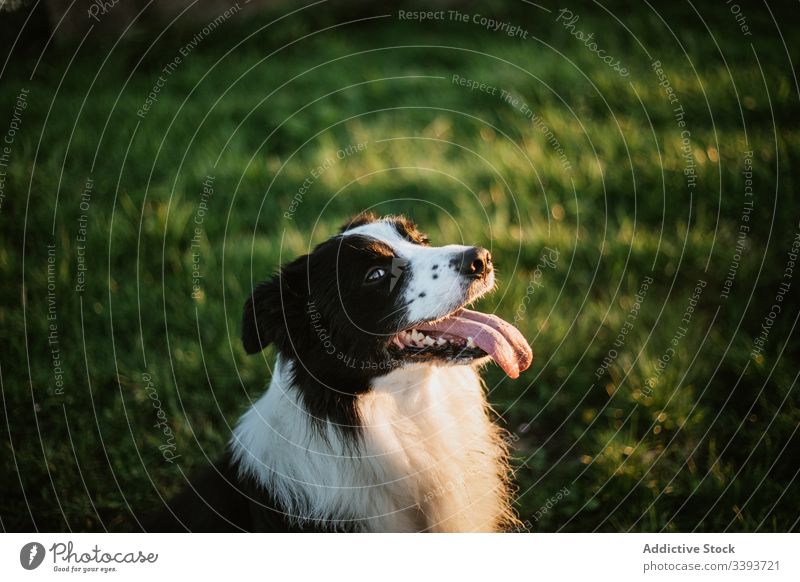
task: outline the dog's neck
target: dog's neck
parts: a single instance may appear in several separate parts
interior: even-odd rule
[[[312,523],[331,529],[370,531],[494,531],[513,522],[508,500],[506,450],[501,431],[489,420],[480,380],[474,368],[463,366],[410,365],[372,379],[367,391],[330,388],[332,398],[351,398],[357,430],[343,430],[330,418],[314,417],[296,384],[296,363],[279,358],[268,390],[241,418],[231,442],[232,455],[243,475],[255,479],[295,524]]]

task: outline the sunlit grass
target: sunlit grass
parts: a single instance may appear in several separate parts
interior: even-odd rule
[[[467,242],[490,246],[499,268],[499,290],[480,304],[515,322],[534,343],[536,364],[514,383],[493,367],[485,372],[492,402],[517,439],[519,510],[524,522],[563,486],[571,493],[532,526],[534,530],[721,530],[733,519],[735,529],[784,529],[794,522],[799,495],[786,452],[800,418],[793,387],[797,349],[788,315],[776,323],[763,359],[751,359],[750,348],[782,271],[798,208],[790,194],[800,135],[786,122],[773,134],[771,111],[797,113],[797,104],[780,68],[766,67],[767,97],[760,71],[736,38],[718,37],[731,61],[744,112],[737,107],[729,73],[718,60],[706,58],[708,42],[688,42],[698,77],[687,69],[683,56],[651,19],[630,17],[663,64],[692,122],[691,145],[699,187],[687,192],[679,131],[647,62],[622,40],[608,40],[609,50],[629,51],[632,89],[545,23],[530,27],[579,65],[586,76],[550,51],[455,27],[409,39],[388,25],[314,41],[267,64],[256,64],[270,45],[297,32],[291,25],[276,39],[249,44],[195,85],[230,45],[218,38],[188,59],[144,121],[134,115],[154,77],[145,67],[122,89],[137,44],[115,53],[76,120],[97,56],[82,52],[57,96],[46,128],[41,128],[58,75],[40,76],[30,83],[34,95],[7,179],[0,264],[4,285],[0,321],[5,407],[15,451],[6,446],[2,471],[16,480],[17,468],[40,529],[123,528],[184,484],[176,466],[162,461],[152,408],[140,386],[143,371],[153,376],[187,474],[223,450],[231,424],[268,381],[270,357],[246,357],[237,339],[242,304],[253,283],[335,231],[348,216],[365,208],[410,214],[435,242]],[[751,237],[730,300],[718,299],[741,221],[742,151],[752,149],[758,194]],[[45,313],[46,243],[57,242],[58,326],[66,364],[66,395],[53,395]],[[383,41],[471,46],[524,67],[558,92],[492,57],[454,50],[409,49],[357,55],[314,71],[263,101],[276,86],[325,59],[373,48]],[[453,72],[511,90],[544,120],[563,147],[571,167],[565,169],[540,129],[509,103],[452,85]],[[89,214],[90,285],[82,296],[73,293],[79,192],[90,173],[96,184]],[[628,316],[644,275],[654,279],[624,346],[600,379],[595,374]],[[643,391],[670,345],[695,285],[700,278],[709,282],[689,325],[651,391]],[[190,243],[202,182],[210,174],[216,181],[197,250]],[[4,527],[30,527],[17,489],[0,500]],[[284,216],[303,181],[327,160],[336,160],[306,191],[290,220]],[[193,250],[202,254],[203,297],[191,301]],[[19,63],[15,78],[0,88],[4,104],[27,78]],[[613,25],[587,8],[582,20],[600,30]],[[337,160],[338,149],[366,141],[366,150]],[[546,248],[558,251],[557,263],[541,268]],[[776,216],[772,217],[776,182],[783,183]],[[764,47],[763,63],[781,53],[771,44]],[[337,88],[352,87],[296,111]],[[55,192],[60,198],[52,237]],[[682,30],[697,25],[683,14]],[[61,71],[63,57],[46,64]],[[769,436],[749,455],[769,425]]]

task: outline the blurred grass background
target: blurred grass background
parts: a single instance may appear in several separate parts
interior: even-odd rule
[[[508,381],[495,366],[485,371],[491,401],[513,435],[519,515],[532,531],[756,531],[785,531],[798,527],[797,285],[794,280],[759,358],[750,354],[782,279],[789,249],[798,229],[798,92],[788,59],[797,62],[797,46],[786,47],[774,24],[790,22],[792,9],[743,3],[754,36],[744,37],[724,4],[662,8],[607,2],[575,4],[578,25],[631,71],[623,79],[554,20],[558,11],[523,3],[457,6],[523,26],[530,39],[513,39],[471,23],[398,21],[396,7],[313,7],[266,26],[286,11],[229,19],[182,60],[143,119],[136,115],[165,66],[198,30],[177,24],[161,36],[135,34],[118,43],[90,38],[81,45],[10,59],[0,85],[3,132],[21,87],[31,92],[13,148],[0,215],[0,367],[3,419],[0,514],[3,530],[128,530],[186,483],[187,476],[222,452],[232,424],[268,382],[270,357],[246,357],[238,339],[241,306],[253,283],[331,234],[346,217],[365,209],[409,214],[436,243],[464,241],[490,247],[500,269],[500,289],[480,305],[515,322],[533,344],[537,361],[518,381]],[[728,300],[719,296],[733,258],[744,198],[744,153],[753,150],[754,208],[747,240]],[[680,133],[664,91],[650,64],[659,59],[686,113],[697,186],[688,189]],[[65,391],[56,394],[47,315],[47,250],[56,245],[54,280]],[[453,74],[506,90],[541,118],[564,149],[566,169],[542,129],[501,98],[453,84]],[[87,286],[76,294],[80,202],[87,176],[93,179],[86,246]],[[634,296],[646,276],[654,278],[633,325],[604,376],[595,375],[635,305]],[[159,449],[166,442],[141,376],[151,376],[180,458],[168,464]],[[658,362],[671,345],[698,280],[708,281],[692,319],[662,372]],[[190,246],[204,180],[215,177],[198,248]],[[312,168],[334,161],[309,188],[289,220],[284,215]],[[193,250],[200,256],[203,297],[192,300]],[[337,149],[366,142],[365,150],[337,160]],[[555,249],[556,263],[540,264]]]

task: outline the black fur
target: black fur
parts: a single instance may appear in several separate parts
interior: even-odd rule
[[[397,259],[390,247],[367,237],[350,235],[346,237],[337,236],[317,246],[311,254],[300,257],[282,268],[272,279],[257,286],[245,305],[242,338],[246,351],[253,354],[272,344],[283,357],[294,362],[294,380],[311,415],[318,421],[331,421],[344,432],[357,430],[359,425],[354,404],[357,395],[369,389],[370,381],[377,376],[388,373],[401,363],[386,349],[391,336],[400,331],[403,320],[400,301],[405,283],[403,274],[390,286],[390,276],[374,284],[365,284],[364,276],[372,267],[380,267],[391,273]],[[413,241],[427,240],[405,218],[394,221],[399,232]],[[352,219],[342,228],[343,232],[375,220],[374,215],[364,214]],[[331,267],[335,268],[335,277],[331,278]]]
[[[267,492],[249,479],[241,479],[237,467],[232,461],[229,455],[225,454],[218,463],[202,472],[192,476],[184,490],[176,497],[169,501],[168,507],[144,526],[148,532],[185,532],[204,533],[221,532],[225,533],[256,532],[291,533],[298,532],[321,532],[329,530],[312,524],[301,527],[292,524],[276,506]]]
[[[389,341],[404,325],[401,298],[407,281],[390,247],[367,237],[351,235],[334,237],[316,247],[312,253],[298,258],[284,266],[270,279],[257,285],[245,303],[242,324],[242,341],[247,354],[256,354],[271,344],[283,358],[293,361],[293,384],[300,392],[309,414],[317,421],[329,421],[345,433],[354,433],[360,428],[355,405],[356,396],[368,390],[371,380],[396,368],[401,362],[388,347]],[[301,531],[288,523],[267,492],[241,476],[227,454],[216,465],[190,480],[190,485],[148,529],[152,531]],[[428,245],[428,240],[409,220],[399,216],[392,221],[400,235],[417,244]],[[378,219],[373,214],[361,214],[344,225],[339,234]],[[373,283],[365,280],[365,274],[377,267],[398,275],[395,280],[387,276]],[[429,357],[426,353],[415,354],[411,349],[405,357]],[[336,529],[348,530],[346,524]],[[303,531],[315,531],[313,526]]]

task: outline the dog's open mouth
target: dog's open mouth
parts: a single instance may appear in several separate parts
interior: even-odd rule
[[[516,327],[496,316],[465,309],[460,309],[446,317],[432,322],[420,323],[400,332],[391,339],[388,350],[396,357],[413,360],[441,359],[454,363],[467,363],[483,357],[489,356],[502,368],[509,377],[515,378],[531,364],[533,357],[531,347]]]

